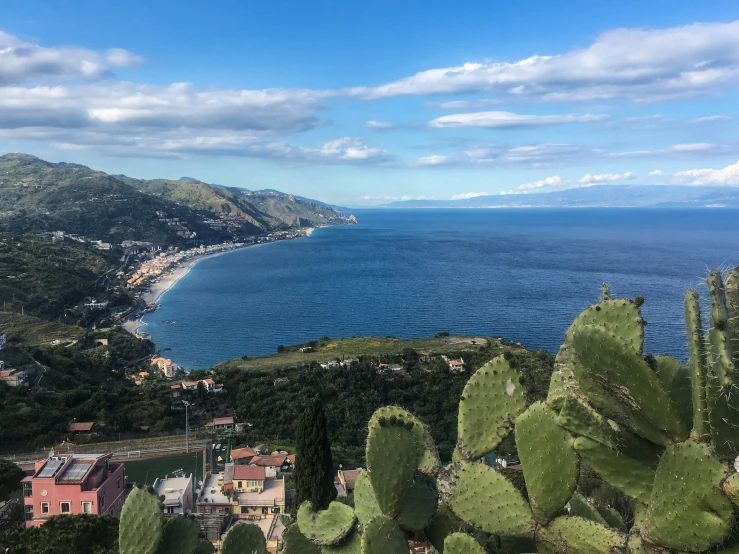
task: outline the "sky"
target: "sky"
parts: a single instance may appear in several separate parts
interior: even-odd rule
[[[377,205],[401,199],[451,199],[486,194],[526,194],[602,184],[665,184],[739,186],[739,1],[629,0],[598,2],[580,0],[464,1],[418,0],[358,2],[331,0],[214,1],[2,0],[0,7],[0,153],[27,152],[54,162],[66,161],[139,178],[193,177],[207,182],[253,189],[271,188],[353,207]]]

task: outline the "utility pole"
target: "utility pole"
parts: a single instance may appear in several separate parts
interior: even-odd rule
[[[185,405],[186,417],[186,452],[190,453],[189,452],[189,414],[188,410],[191,404],[187,401],[183,401],[184,407]]]

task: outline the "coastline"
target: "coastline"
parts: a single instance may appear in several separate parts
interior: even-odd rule
[[[190,258],[173,267],[172,269],[161,275],[151,283],[149,290],[141,294],[141,298],[147,307],[157,304],[164,294],[168,291],[182,278],[187,275],[192,268],[199,262],[205,259],[219,256],[247,248],[264,245],[264,243],[259,244],[249,244],[240,247]],[[143,314],[136,319],[124,321],[120,324],[125,330],[134,335],[137,335],[142,327],[147,326],[142,317],[148,314]],[[316,228],[305,228],[305,237],[310,237]]]

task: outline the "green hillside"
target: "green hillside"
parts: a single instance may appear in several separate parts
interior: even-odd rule
[[[241,194],[260,211],[288,226],[312,227],[329,224],[334,225],[351,223],[352,219],[343,215],[333,208],[321,203],[298,198],[292,195],[278,192],[250,191],[245,191]]]
[[[228,237],[226,233],[213,230],[202,222],[204,216],[187,207],[167,202],[140,191],[107,174],[77,164],[51,163],[27,154],[8,154],[0,157],[0,231],[25,232],[61,230],[95,239],[116,242],[128,239],[168,243],[181,242],[183,238],[177,235],[178,229],[161,220],[157,212],[166,212],[168,218],[179,218],[187,229],[196,233],[199,240],[222,240]]]

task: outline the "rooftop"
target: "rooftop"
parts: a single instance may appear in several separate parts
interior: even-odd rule
[[[216,417],[213,421],[214,426],[215,425],[233,425],[234,423],[234,418],[232,417]]]
[[[288,455],[270,455],[268,456],[258,456],[254,458],[250,461],[250,466],[273,467],[280,467],[285,461]]]
[[[243,447],[245,448],[240,448],[232,450],[231,455],[231,459],[234,460],[244,458],[253,457],[258,454],[252,449],[248,447]]]
[[[158,496],[164,495],[164,506],[179,506],[181,502],[180,497],[184,494],[191,482],[191,477],[175,477],[177,478],[156,479],[153,486]]]
[[[218,478],[221,474],[208,474],[202,487],[198,498],[198,502],[201,503],[230,504],[229,500],[222,492],[221,484]]]
[[[259,493],[240,493],[235,496],[239,505],[254,506],[271,506],[275,505],[276,501],[284,501],[285,494],[284,487],[284,480],[266,480],[264,483],[264,489]]]
[[[233,473],[233,480],[264,480],[266,476],[265,468],[249,465],[247,466],[240,465],[234,466]]]
[[[84,432],[91,431],[96,422],[73,422],[69,424],[68,429],[69,432]]]

